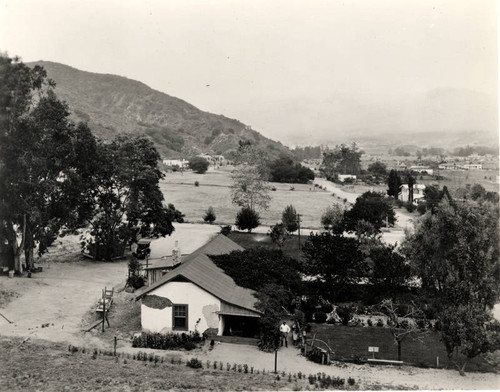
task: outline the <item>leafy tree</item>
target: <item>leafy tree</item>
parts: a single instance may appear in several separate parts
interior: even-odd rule
[[[361,172],[361,156],[364,152],[359,150],[357,145],[354,142],[350,147],[344,144],[337,145],[333,151],[324,154],[322,165],[321,169],[328,180],[334,178],[339,174],[350,174],[355,175]]]
[[[402,185],[401,178],[399,174],[396,170],[391,170],[389,174],[388,181],[388,187],[387,194],[397,199],[399,194],[401,185]]]
[[[268,234],[269,234],[273,243],[277,245],[281,250],[285,242],[289,237],[289,233],[284,224],[282,223],[277,223],[273,226],[271,226],[270,230]]]
[[[83,181],[85,174],[85,166],[89,161],[85,154],[87,143],[94,140],[87,127],[83,125],[76,126],[70,122],[68,108],[63,102],[59,101],[53,91],[54,83],[46,77],[46,72],[42,67],[36,66],[31,69],[17,59],[12,59],[0,54],[0,230],[2,243],[6,243],[14,258],[14,268],[18,271],[22,271],[21,256],[24,251],[26,266],[32,268],[34,260],[34,249],[38,246],[38,254],[43,254],[47,248],[66,227],[69,231],[83,221],[86,210],[82,195],[88,187],[87,181]]]
[[[163,205],[163,194],[159,187],[159,182],[163,175],[158,167],[159,155],[152,142],[144,137],[119,136],[109,145],[99,144],[99,154],[100,158],[99,167],[93,178],[91,196],[93,201],[90,235],[82,246],[98,259],[110,260],[123,252],[124,246],[135,239],[138,234],[145,237],[170,235],[174,229],[172,223],[173,219],[182,219],[182,214],[176,210],[172,204],[167,207]]]
[[[354,230],[358,221],[363,220],[369,222],[378,230],[385,225],[386,221],[391,225],[395,224],[396,219],[394,210],[391,201],[382,194],[380,193],[368,191],[364,193],[356,199],[355,203],[351,209],[345,212],[345,222],[348,230]]]
[[[344,214],[344,210],[342,206],[338,204],[334,204],[327,207],[323,213],[321,217],[321,223],[325,230],[328,230],[335,234],[341,234],[344,230],[343,224]]]
[[[238,229],[243,230],[247,230],[249,232],[260,225],[260,216],[256,211],[249,207],[243,207],[237,214],[235,225],[236,225]]]
[[[216,220],[216,215],[214,210],[212,206],[209,206],[203,218],[205,222],[207,222],[211,224]]]
[[[437,206],[434,214],[427,214],[417,223],[413,234],[408,234],[402,245],[402,250],[412,264],[422,282],[423,291],[435,302],[442,325],[442,338],[450,358],[456,362],[459,371],[463,374],[467,360],[492,349],[487,338],[490,334],[486,332],[492,320],[491,310],[499,297],[500,270],[498,232],[498,222],[499,216],[498,207],[490,204],[463,203],[451,204],[444,198]],[[490,337],[497,339],[498,331]]]
[[[244,142],[240,141],[239,147],[235,155],[234,159],[237,166],[232,175],[231,196],[233,204],[242,207],[248,207],[251,209],[258,209],[267,210],[271,199],[269,194],[271,189],[267,182],[269,176],[268,171],[268,163],[269,159],[266,153],[254,146],[249,142]]]
[[[396,251],[396,245],[381,245],[370,248],[369,256],[373,264],[372,273],[370,277],[370,281],[376,288],[377,292],[393,296],[402,291],[408,285],[412,275],[411,267],[404,257]]]
[[[279,325],[282,320],[289,317],[287,309],[293,297],[292,294],[279,284],[272,283],[263,287],[256,295],[258,301],[255,307],[263,313],[260,319],[260,323],[261,335],[258,344],[259,349],[266,352],[270,352],[279,349],[280,339]]]
[[[298,162],[294,162],[291,158],[287,157],[282,157],[277,159],[270,163],[270,177],[271,181],[275,182],[296,183],[306,183],[310,180],[314,180],[314,172],[308,168],[304,167]]]
[[[201,157],[193,157],[189,160],[188,164],[190,169],[191,169],[196,173],[201,174],[205,173],[208,169],[209,165],[209,162],[205,159]]]
[[[376,176],[381,177],[385,177],[387,173],[387,168],[385,163],[378,161],[376,161],[368,166],[368,172]]]
[[[298,216],[296,211],[293,205],[288,205],[284,210],[282,214],[282,222],[288,232],[292,233],[298,230]]]
[[[303,272],[307,275],[314,278],[320,288],[320,293],[330,299],[344,295],[349,285],[357,282],[359,278],[364,277],[368,270],[364,257],[358,248],[358,241],[354,238],[350,238],[328,232],[316,234],[311,233],[303,248],[304,257]]]
[[[210,256],[216,265],[224,270],[224,272],[233,278],[236,284],[243,287],[258,291],[268,284],[276,284],[284,287],[287,291],[296,293],[298,296],[302,291],[302,283],[300,275],[298,271],[299,266],[297,261],[283,254],[282,250],[270,250],[262,247],[258,247],[240,251],[234,251],[229,254],[224,255]]]
[[[474,184],[471,189],[470,191],[470,195],[472,199],[473,200],[477,200],[483,198],[486,194],[486,190],[482,185],[478,184]]]
[[[498,328],[498,322],[492,320],[491,313],[486,312],[475,304],[463,304],[456,306],[452,306],[443,310],[440,317],[442,324],[441,336],[447,351],[448,357],[451,362],[455,364],[461,375],[464,376],[467,363],[472,359],[480,354],[489,353],[494,351],[500,349],[500,334]]]
[[[232,175],[231,195],[233,204],[243,207],[247,207],[253,210],[258,208],[260,209],[267,210],[271,199],[270,194],[270,188],[266,181],[262,177],[259,167],[247,165],[241,165],[237,167]]]

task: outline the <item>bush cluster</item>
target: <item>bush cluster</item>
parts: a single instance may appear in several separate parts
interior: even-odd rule
[[[202,362],[196,358],[191,358],[188,362],[187,360],[186,366],[190,367],[191,368],[197,369],[199,368],[203,368]]]
[[[203,338],[198,332],[190,333],[189,334],[183,333],[179,334],[175,333],[159,334],[161,333],[147,333],[143,332],[140,336],[134,337],[132,344],[133,347],[137,347],[146,348],[167,350],[183,348],[189,350],[196,348],[198,343],[202,342]]]
[[[345,379],[338,377],[331,377],[329,374],[327,377],[325,373],[319,373],[316,375],[309,375],[308,378],[310,384],[319,386],[323,389],[342,389],[345,384]],[[349,378],[348,381],[349,385],[354,385],[355,381],[353,378]]]

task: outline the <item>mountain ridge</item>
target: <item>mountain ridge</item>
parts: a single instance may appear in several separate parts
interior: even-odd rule
[[[27,62],[28,66],[40,65],[47,71],[47,75],[56,82],[56,94],[69,105],[73,120],[86,122],[98,137],[108,140],[120,133],[146,135],[154,141],[157,148],[162,156],[174,157],[189,156],[201,153],[228,155],[238,147],[239,140],[247,140],[275,156],[289,151],[287,147],[258,133],[238,120],[200,110],[193,105],[181,99],[151,88],[142,82],[122,76],[82,71],[64,64],[48,61]]]

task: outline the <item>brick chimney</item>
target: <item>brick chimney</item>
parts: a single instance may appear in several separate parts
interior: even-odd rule
[[[179,247],[178,246],[178,242],[176,239],[174,248],[172,250],[172,256],[174,264],[177,264],[182,262],[181,257],[181,252]]]

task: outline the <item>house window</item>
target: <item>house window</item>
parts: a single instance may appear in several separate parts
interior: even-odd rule
[[[174,305],[173,308],[173,329],[176,330],[188,330],[188,305]]]

